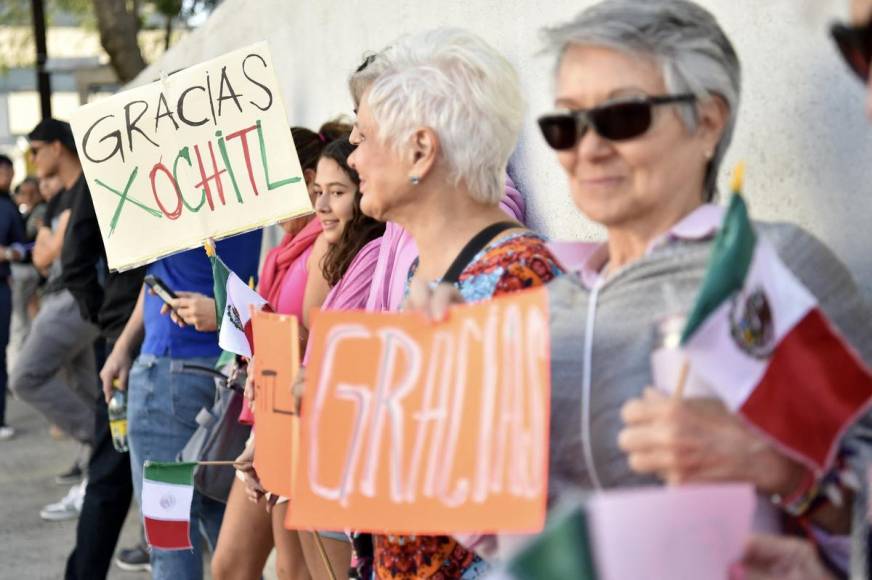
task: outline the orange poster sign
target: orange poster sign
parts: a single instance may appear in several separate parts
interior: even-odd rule
[[[417,314],[371,314],[359,312],[320,312],[309,339],[313,342],[306,373],[299,460],[288,524],[301,529],[349,529],[404,534],[427,534],[451,532],[534,532],[543,527],[546,505],[550,387],[547,294],[540,288],[481,304],[456,307],[445,322],[432,324]]]
[[[297,457],[297,448],[299,441],[299,419],[291,388],[300,364],[299,332],[297,318],[290,316],[259,311],[252,316],[255,356],[255,398],[256,436],[254,465],[264,489],[285,497],[290,497],[292,485],[293,458]]]

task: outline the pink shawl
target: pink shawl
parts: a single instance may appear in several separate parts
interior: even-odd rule
[[[311,220],[303,229],[294,236],[286,234],[279,245],[268,253],[261,274],[259,292],[272,306],[277,306],[279,298],[283,285],[285,275],[293,262],[298,257],[310,247],[323,229],[318,218]]]

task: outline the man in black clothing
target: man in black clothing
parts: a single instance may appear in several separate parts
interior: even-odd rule
[[[83,179],[84,195],[78,196],[72,205],[61,256],[62,278],[65,286],[73,295],[83,318],[97,324],[106,349],[98,348],[98,358],[102,359],[102,353],[110,351],[132,313],[143,284],[144,268],[118,273],[108,273],[105,252],[90,192]],[[131,501],[133,491],[129,459],[126,453],[118,453],[113,446],[108,420],[107,404],[102,392],[96,398],[97,407],[94,428],[94,446],[88,468],[89,477],[76,534],[76,544],[67,561],[65,576],[67,580],[87,580],[105,578]],[[100,359],[97,368],[103,366]]]
[[[93,382],[96,371],[92,344],[98,333],[95,326],[79,315],[73,297],[63,283],[60,257],[71,206],[78,198],[88,193],[69,123],[47,118],[38,124],[29,135],[31,155],[39,178],[57,176],[65,189],[49,202],[45,227],[40,229],[32,253],[33,265],[47,273],[48,280],[43,288],[41,308],[11,370],[9,386],[18,397],[38,410],[53,423],[83,444],[90,445],[93,439],[94,397],[98,390]],[[68,519],[76,516],[75,496],[70,496],[70,501],[51,510],[46,509],[43,518],[53,520]]]

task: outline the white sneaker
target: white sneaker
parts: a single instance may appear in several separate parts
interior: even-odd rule
[[[58,502],[45,506],[40,512],[40,517],[45,520],[50,521],[63,521],[78,518],[81,511],[84,499],[87,480],[83,480],[80,484],[77,484],[71,488],[65,497]]]
[[[0,441],[4,441],[13,438],[15,434],[15,430],[11,427],[7,426],[0,426]]]

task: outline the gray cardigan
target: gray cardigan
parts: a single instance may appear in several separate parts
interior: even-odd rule
[[[694,241],[673,241],[661,246],[616,273],[595,291],[586,288],[573,276],[564,276],[548,284],[552,349],[551,360],[552,385],[550,473],[549,492],[553,501],[567,492],[588,490],[594,487],[593,475],[586,465],[592,461],[600,484],[605,488],[657,483],[653,478],[637,475],[630,470],[626,456],[617,446],[617,436],[621,428],[620,409],[628,399],[639,396],[645,386],[653,383],[649,357],[654,347],[654,323],[675,308],[676,297],[683,310],[690,310],[704,274],[713,239]],[[872,310],[863,300],[849,272],[826,246],[798,226],[787,224],[756,223],[757,230],[771,241],[785,264],[817,298],[825,314],[868,365],[872,366]],[[594,300],[590,378],[589,429],[583,429],[582,389],[589,308]],[[857,462],[872,461],[872,420],[867,417],[848,434],[845,443],[864,455]],[[591,457],[586,457],[584,434],[589,431]]]

